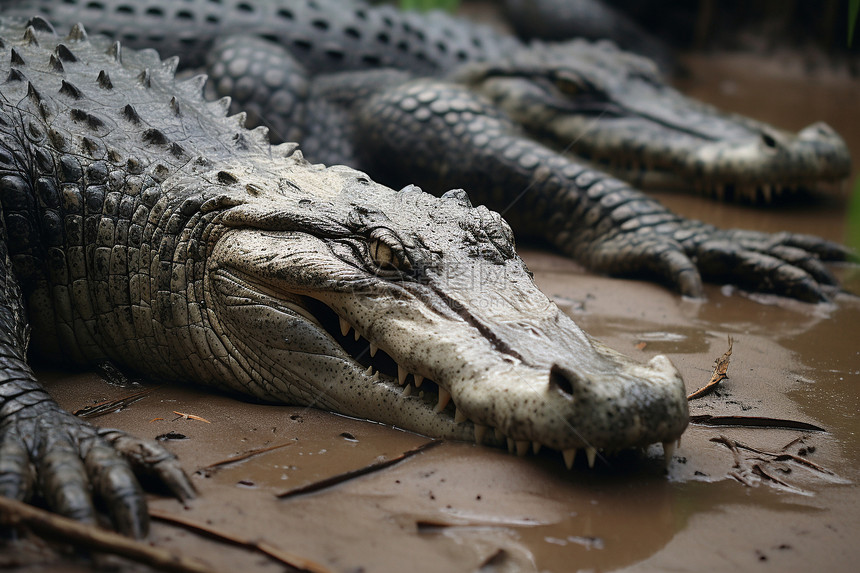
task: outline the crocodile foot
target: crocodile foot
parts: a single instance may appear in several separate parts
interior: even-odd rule
[[[22,395],[27,399],[5,402],[3,410],[21,406],[15,413],[3,412],[0,428],[0,495],[24,501],[40,499],[53,511],[86,523],[96,523],[95,501],[103,504],[114,527],[122,533],[137,538],[146,537],[149,525],[145,496],[136,476],[152,478],[166,487],[174,496],[184,501],[194,497],[194,487],[180,466],[175,456],[154,442],[138,439],[118,430],[97,428],[63,410],[43,392],[37,391]]]
[[[824,265],[824,261],[843,261],[852,259],[852,251],[841,245],[815,236],[793,233],[771,233],[734,229],[724,230],[696,221],[673,217],[666,213],[663,220],[655,220],[653,226],[642,220],[625,232],[610,233],[606,238],[595,241],[586,256],[590,268],[615,275],[638,275],[647,274],[671,285],[683,295],[698,298],[703,296],[702,281],[733,284],[752,291],[768,292],[810,302],[828,301],[839,283]]]

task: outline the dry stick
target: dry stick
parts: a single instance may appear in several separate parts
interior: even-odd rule
[[[288,442],[272,446],[251,450],[230,458],[213,463],[199,469],[196,473],[209,477],[216,472],[224,467],[237,462],[245,460],[256,455],[264,453],[281,448],[293,445],[298,442],[295,439]]]
[[[752,471],[758,475],[775,483],[783,487],[796,492],[802,492],[805,491],[785,482],[767,471],[763,465],[758,463],[752,465]]]
[[[477,569],[478,571],[487,570],[494,570],[505,564],[506,559],[508,552],[503,548],[499,548],[485,559]]]
[[[706,425],[723,426],[756,427],[764,427],[808,431],[826,431],[825,429],[809,423],[792,420],[753,416],[716,416],[704,414],[690,416],[690,422]],[[714,390],[721,381],[728,378],[727,372],[732,352],[733,339],[729,335],[728,340],[729,347],[726,352],[715,361],[714,371],[710,380],[705,386],[688,395],[686,399],[690,400],[701,397]]]
[[[173,554],[165,550],[92,525],[82,523],[26,504],[6,497],[0,497],[0,524],[17,528],[25,527],[41,535],[60,538],[91,550],[113,554],[153,567],[157,570],[180,573],[216,573],[216,570],[200,561]]]
[[[727,475],[735,479],[739,482],[748,487],[753,487],[753,482],[747,479],[740,471],[730,470]]]
[[[331,573],[330,569],[321,564],[281,549],[265,541],[240,537],[229,532],[217,529],[209,525],[197,522],[160,510],[149,508],[149,514],[153,519],[188,529],[198,534],[206,536],[216,540],[259,552],[264,554],[282,563],[298,570],[310,573]]]
[[[687,396],[687,399],[690,400],[701,397],[714,390],[715,388],[722,380],[727,379],[727,370],[729,365],[732,349],[733,340],[730,335],[728,338],[728,350],[719,358],[715,360],[714,371],[710,380],[705,386]]]
[[[806,435],[802,435],[795,438],[780,449],[783,451],[785,451],[790,447],[798,443],[803,441],[807,436]]]
[[[733,440],[722,435],[718,438],[713,438],[712,441],[717,441],[729,448],[733,455],[735,463],[734,469],[728,472],[728,475],[748,487],[753,487],[754,483],[748,476],[756,473],[750,469],[748,464],[739,451],[738,444]]]
[[[806,466],[814,470],[830,475],[836,475],[835,473],[802,457],[788,453],[784,453],[769,452],[758,449],[721,435],[721,436],[709,439],[710,441],[724,444],[731,449],[740,448],[759,454],[773,457],[775,461],[781,461],[790,460],[802,465]]]
[[[82,418],[92,418],[111,413],[126,407],[142,399],[160,387],[159,385],[154,387],[148,388],[126,396],[115,399],[102,402],[75,410],[73,414]]]
[[[192,414],[176,411],[172,412],[180,418],[186,420],[192,420],[201,421],[208,424],[212,423],[208,420],[199,416]]]
[[[808,431],[827,431],[823,428],[809,423],[799,421],[767,417],[749,416],[717,416],[706,414],[690,416],[690,423],[715,426],[759,427]]]
[[[412,449],[408,450],[393,458],[387,459],[377,460],[366,466],[339,474],[302,486],[297,487],[278,494],[277,498],[285,498],[307,493],[315,492],[342,483],[351,479],[377,471],[386,468],[414,455],[439,445],[443,441],[439,440],[431,440]]]

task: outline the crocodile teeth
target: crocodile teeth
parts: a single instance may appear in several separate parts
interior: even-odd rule
[[[419,389],[424,380],[424,377],[418,374],[413,374],[415,387]]]
[[[466,416],[461,410],[457,409],[455,411],[454,422],[455,424],[459,424],[467,420]]]
[[[532,441],[532,446],[534,454],[538,454],[540,451],[542,446],[539,442],[535,441]]]
[[[398,365],[398,381],[400,385],[403,385],[408,375],[409,374],[407,370],[402,367],[403,366]]]
[[[375,344],[371,342],[369,345],[369,353],[371,358],[373,358],[377,352],[379,347]]]
[[[447,406],[451,399],[450,393],[445,389],[439,386],[438,391],[438,401],[434,411],[438,413],[442,411]]]
[[[341,317],[339,317],[340,327],[341,332],[343,336],[345,336],[350,332],[351,328],[351,327],[347,321]]]
[[[483,441],[487,430],[487,427],[483,425],[475,424],[474,427],[475,442],[480,445]]]
[[[668,465],[671,460],[675,450],[675,444],[671,442],[663,442],[664,458],[666,464]]]
[[[373,374],[373,367],[372,365],[367,368],[366,373],[368,376],[372,376]]]
[[[578,451],[574,448],[566,450],[563,450],[563,455],[564,461],[567,469],[571,469],[577,452]]]
[[[507,444],[508,452],[512,454],[515,452],[515,443],[513,439],[509,437],[507,439]]]
[[[354,336],[354,340],[357,341],[361,338],[361,336],[357,329],[356,331],[355,329]]]
[[[377,371],[373,374],[372,379],[373,382],[378,382],[380,379],[380,375],[379,371]]]
[[[404,386],[403,392],[402,392],[404,396],[409,396],[412,394],[412,390],[413,388],[411,384]]]
[[[516,444],[516,452],[518,456],[522,457],[528,452],[530,445],[529,441],[525,440],[517,440],[515,446]]]
[[[591,469],[594,467],[597,450],[593,447],[586,447],[586,454],[589,468]]]

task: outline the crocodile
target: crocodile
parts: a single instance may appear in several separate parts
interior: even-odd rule
[[[302,106],[294,105],[305,81],[271,71],[266,81],[238,77],[229,70],[248,70],[248,62],[227,59],[234,51],[215,49],[215,43],[230,37],[254,35],[287,50],[308,75],[385,68],[401,69],[416,77],[452,80],[489,99],[533,138],[621,178],[639,188],[685,190],[726,201],[759,204],[806,197],[807,191],[836,189],[850,173],[850,155],[843,139],[829,126],[819,121],[794,134],[752,119],[726,113],[682,95],[663,81],[652,61],[623,51],[606,42],[577,41],[558,44],[526,43],[506,34],[438,12],[424,13],[402,12],[390,6],[371,6],[357,0],[277,0],[257,3],[241,0],[172,2],[155,0],[140,4],[124,0],[64,0],[3,0],[4,12],[11,15],[42,14],[64,29],[79,21],[132,47],[153,47],[165,56],[181,55],[186,66],[199,67],[216,51],[223,59],[209,62],[213,90],[220,96],[231,95],[239,108],[260,116],[275,136],[292,139],[298,134],[283,127],[300,123]],[[530,4],[511,2],[512,7]]]
[[[620,9],[600,0],[503,0],[502,5],[506,20],[518,36],[526,40],[534,38],[551,41],[563,41],[575,38],[582,38],[590,40],[609,40],[624,50],[645,56],[654,61],[664,73],[671,74],[680,68],[669,46],[659,38],[650,33]]]
[[[147,534],[147,513],[137,474],[152,476],[183,500],[195,492],[174,456],[158,445],[112,429],[99,429],[64,411],[41,387],[27,358],[83,367],[106,361],[149,379],[195,383],[265,401],[312,406],[433,436],[508,447],[520,454],[541,448],[557,450],[569,468],[580,451],[591,466],[598,450],[616,450],[663,442],[666,456],[689,422],[684,386],[677,369],[661,354],[642,364],[619,354],[587,335],[540,290],[515,250],[511,228],[499,214],[472,203],[461,188],[436,197],[410,185],[398,192],[349,167],[310,164],[292,142],[271,146],[265,128],[246,129],[243,114],[227,116],[229,101],[203,99],[204,77],[176,80],[177,57],[162,60],[154,50],[134,51],[76,25],[63,37],[37,16],[29,21],[0,18],[0,231],[0,494],[24,500],[39,494],[51,509],[84,521],[96,520],[92,497],[104,500],[116,528],[135,537]],[[582,205],[581,217],[568,219],[568,233],[583,245],[627,242],[646,270],[682,261],[679,281],[699,281],[699,272],[744,278],[752,275],[790,295],[819,294],[829,276],[813,277],[819,257],[845,257],[845,248],[810,236],[721,230],[670,214],[653,201],[586,168],[564,172],[584,184],[544,198],[550,205]]]

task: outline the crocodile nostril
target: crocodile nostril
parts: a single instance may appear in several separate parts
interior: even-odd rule
[[[576,375],[572,372],[554,364],[550,371],[549,381],[550,387],[556,390],[564,396],[570,399],[574,398],[574,384],[576,381]]]
[[[774,137],[767,133],[762,133],[762,139],[764,143],[767,147],[773,148],[777,148],[777,142]]]

